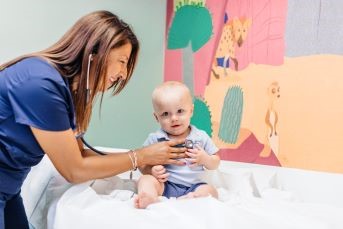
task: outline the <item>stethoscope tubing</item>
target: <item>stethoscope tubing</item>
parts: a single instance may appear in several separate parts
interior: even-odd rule
[[[87,143],[83,137],[80,137],[80,138],[84,145],[90,149],[91,150],[100,155],[106,155],[106,153],[102,152],[91,146],[91,145]]]

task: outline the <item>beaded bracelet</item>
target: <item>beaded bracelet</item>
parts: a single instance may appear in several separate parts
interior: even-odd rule
[[[128,153],[130,159],[132,164],[132,168],[130,172],[130,179],[132,180],[133,175],[133,171],[136,171],[138,166],[137,161],[137,156],[135,151],[134,150],[130,150]]]

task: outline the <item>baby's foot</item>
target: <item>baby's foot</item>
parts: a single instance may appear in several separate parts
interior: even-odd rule
[[[136,208],[144,209],[149,205],[153,203],[158,202],[158,198],[156,197],[150,196],[146,193],[141,193],[137,195],[134,200],[134,204]]]

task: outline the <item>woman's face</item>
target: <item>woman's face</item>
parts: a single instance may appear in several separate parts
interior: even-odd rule
[[[106,87],[104,88],[108,89],[111,88],[114,83],[121,79],[121,80],[125,80],[127,76],[127,66],[129,58],[131,54],[132,47],[133,46],[129,43],[126,44],[118,48],[112,49],[109,54],[106,77]]]

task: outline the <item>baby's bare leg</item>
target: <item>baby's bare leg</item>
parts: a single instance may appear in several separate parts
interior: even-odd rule
[[[195,189],[194,194],[195,197],[204,197],[210,195],[215,198],[218,198],[218,193],[216,189],[214,187],[207,184],[203,184],[205,185],[201,185]]]
[[[195,189],[195,191],[179,197],[178,199],[186,199],[190,198],[205,197],[210,195],[215,198],[218,198],[218,193],[216,189],[212,186],[205,184],[203,185],[201,185]]]
[[[164,183],[160,183],[156,178],[151,175],[142,175],[139,180],[138,183],[138,194],[134,200],[134,204],[136,208],[140,208],[143,209],[147,207],[147,206],[151,204],[159,201],[158,196],[162,194],[164,189]]]

